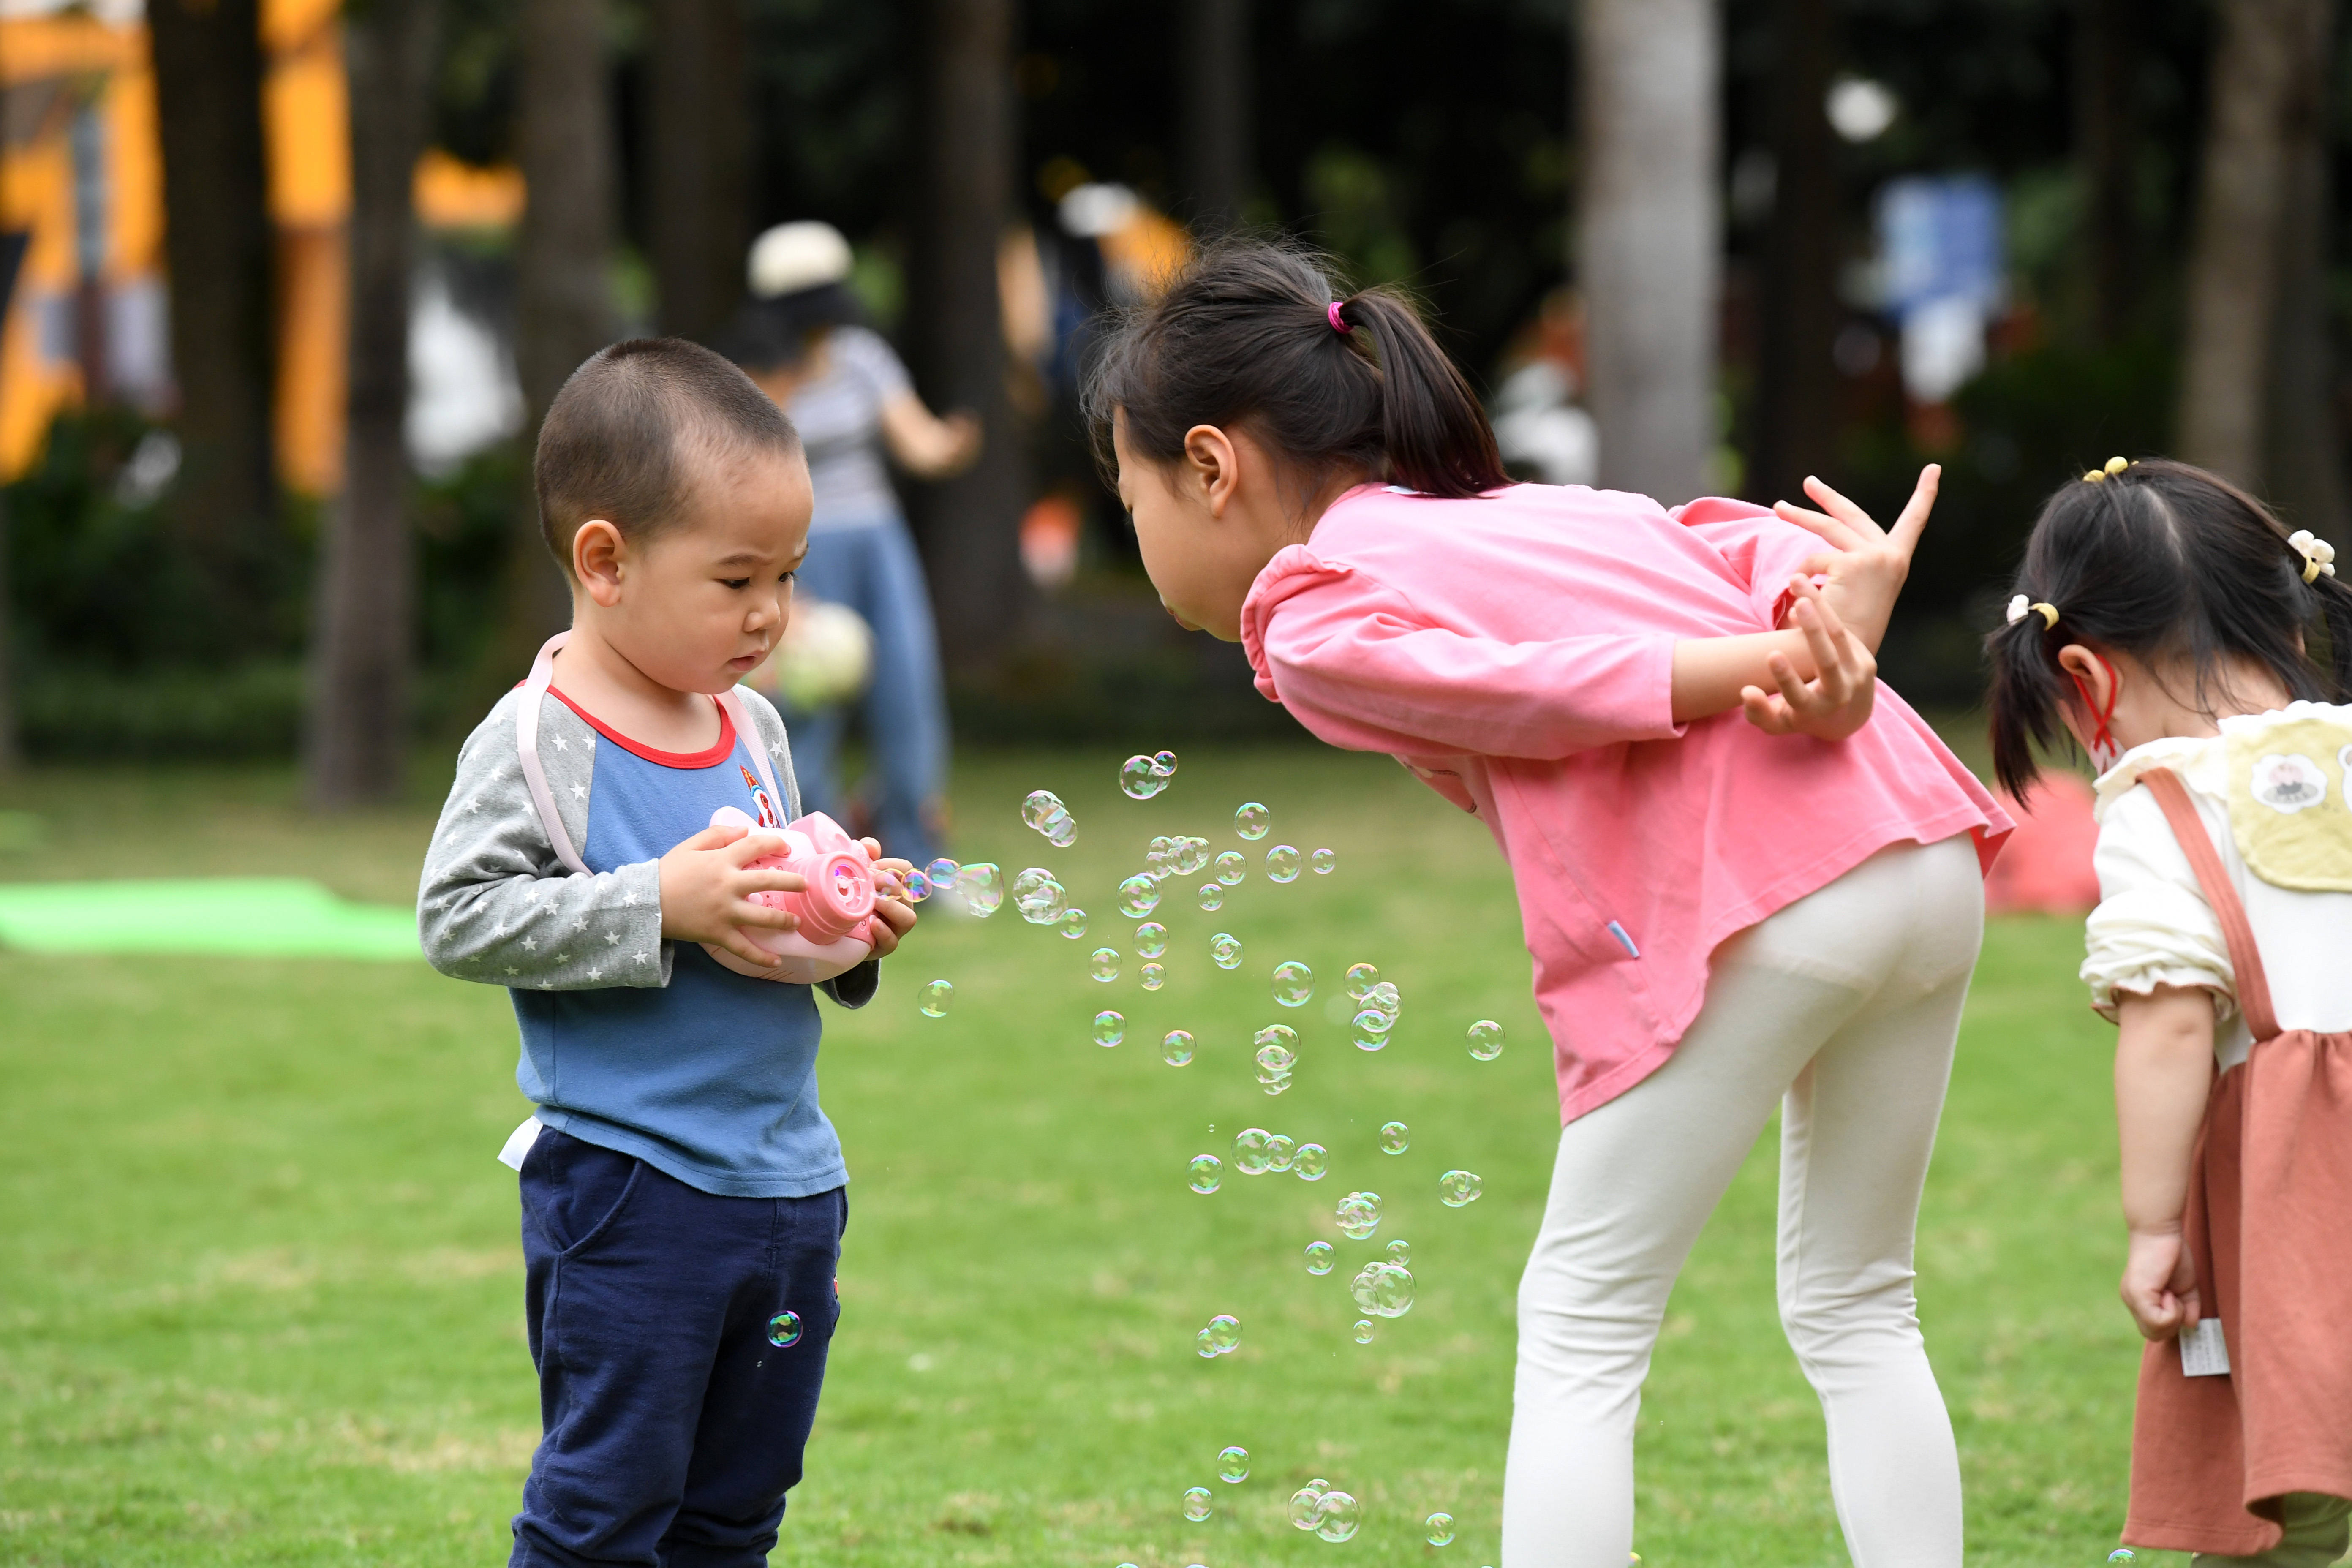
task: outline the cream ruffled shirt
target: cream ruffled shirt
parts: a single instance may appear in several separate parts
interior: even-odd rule
[[[2168,766],[2181,776],[2242,902],[2261,952],[2280,1027],[2336,1031],[2352,1029],[2352,891],[2302,891],[2276,886],[2250,872],[2231,821],[2231,741],[2309,719],[2352,726],[2352,707],[2298,702],[2271,713],[2224,718],[2216,738],[2165,738],[2133,749],[2096,782],[2096,811],[2102,826],[2095,853],[2102,901],[2088,919],[2082,975],[2098,1012],[2114,1021],[2117,994],[2146,994],[2160,984],[2208,987],[2215,995],[2218,1053],[2223,1068],[2243,1061],[2252,1042],[2236,1005],[2234,976],[2221,926],[2152,792],[2135,787],[2143,772]],[[2338,789],[2322,809],[2352,810]]]

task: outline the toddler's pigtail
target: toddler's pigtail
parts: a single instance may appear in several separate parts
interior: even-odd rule
[[[1392,480],[1421,493],[1444,497],[1471,497],[1513,483],[1504,468],[1492,428],[1465,377],[1437,344],[1413,305],[1389,289],[1376,288],[1341,302],[1336,315],[1347,327],[1367,329],[1375,345],[1382,375],[1380,432]]]
[[[2326,664],[2315,658],[2311,662],[2325,670],[2332,684],[2326,700],[2340,703],[2352,700],[2352,587],[2332,574],[2320,574],[2310,584],[2310,591],[2315,597],[2326,637]]]
[[[2012,797],[2024,802],[2038,778],[2042,750],[2071,740],[2062,717],[2068,689],[2053,650],[2068,640],[2064,634],[2034,611],[1991,632],[1985,640],[1991,670],[1989,709],[1996,778]]]

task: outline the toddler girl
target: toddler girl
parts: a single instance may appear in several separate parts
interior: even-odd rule
[[[2352,1495],[2352,1361],[2339,1322],[2352,1272],[2352,593],[2335,579],[2329,545],[2285,529],[2259,503],[2219,478],[2177,462],[2114,460],[2053,496],[2034,526],[2006,627],[1991,637],[1995,753],[2001,780],[2021,798],[2037,773],[2037,748],[2079,740],[2098,767],[2100,904],[2089,921],[2084,975],[2097,1010],[2120,1025],[2116,1073],[2127,1252],[2120,1294],[2145,1337],[2126,1542],[2198,1552],[2196,1561],[2324,1567],[2345,1552]]]
[[[1922,1344],[1911,1293],[1913,1224],[1981,921],[1980,866],[2008,821],[1911,710],[1875,685],[1872,657],[1933,496],[1933,469],[1891,533],[1822,485],[1810,488],[1830,515],[1703,500],[1672,513],[1640,495],[1509,483],[1477,403],[1407,302],[1381,289],[1341,298],[1313,257],[1248,242],[1215,249],[1111,331],[1091,373],[1087,400],[1155,586],[1180,622],[1244,644],[1262,689],[1331,744],[1389,752],[1490,828],[1514,870],[1539,1004],[1554,1037],[1564,1128],[1547,1211],[1520,1292],[1516,1409],[1503,1500],[1506,1568],[1622,1568],[1633,1533],[1633,1440],[1640,1388],[1673,1279],[1703,1223],[1776,1106],[1784,1106],[1780,1283],[1782,1321],[1828,1417],[1832,1486],[1856,1562],[1958,1568],[1960,1491],[1950,1427]]]

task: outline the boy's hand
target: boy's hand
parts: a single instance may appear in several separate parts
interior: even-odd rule
[[[745,926],[788,931],[796,928],[799,919],[791,912],[749,902],[749,894],[763,891],[801,891],[806,884],[800,874],[774,869],[749,870],[746,864],[772,852],[773,847],[738,826],[715,826],[691,837],[663,856],[657,864],[664,940],[699,942],[763,968],[775,967],[782,960],[757,946],[741,933]]]
[[[2187,1250],[2178,1228],[2163,1232],[2131,1232],[2126,1260],[2118,1292],[2143,1336],[2152,1341],[2174,1337],[2200,1318],[2200,1297],[2193,1262]]]
[[[878,842],[871,837],[861,840],[877,871],[876,921],[871,930],[875,944],[874,958],[887,957],[896,951],[901,938],[916,925],[919,915],[906,896],[905,879],[914,868],[908,860],[883,858]]]
[[[1795,601],[1789,616],[1803,633],[1818,675],[1805,681],[1787,656],[1775,651],[1766,662],[1780,690],[1771,694],[1755,686],[1743,687],[1740,699],[1748,721],[1765,732],[1777,735],[1803,734],[1824,740],[1841,740],[1859,730],[1869,720],[1874,700],[1875,666],[1874,658],[1809,580],[1800,577],[1790,583]]]
[[[1805,493],[1825,510],[1812,512],[1783,500],[1773,510],[1780,519],[1819,534],[1833,550],[1809,559],[1800,568],[1806,574],[1826,576],[1825,595],[1872,654],[1878,649],[1938,489],[1941,468],[1931,463],[1923,468],[1915,491],[1891,530],[1883,530],[1858,506],[1814,477],[1804,480]]]

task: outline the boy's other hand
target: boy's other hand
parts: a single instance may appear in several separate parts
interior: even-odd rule
[[[879,842],[870,837],[861,840],[877,873],[876,922],[872,928],[877,959],[894,953],[902,937],[915,926],[919,916],[906,894],[906,879],[915,868],[906,859],[882,857]]]
[[[1801,577],[1791,582],[1795,602],[1789,615],[1802,632],[1818,674],[1808,682],[1785,655],[1775,651],[1767,661],[1779,691],[1770,693],[1753,686],[1742,688],[1741,701],[1748,721],[1765,732],[1777,735],[1803,734],[1824,740],[1842,740],[1861,729],[1872,714],[1875,686],[1875,660],[1830,605],[1822,591]]]
[[[2152,1341],[2176,1337],[2183,1329],[2194,1324],[2200,1316],[2199,1289],[2193,1264],[2178,1229],[2163,1232],[2133,1231],[2129,1237],[2126,1260],[2118,1292],[2143,1336]]]
[[[748,870],[748,863],[772,852],[772,847],[740,826],[715,826],[693,836],[662,857],[658,863],[663,939],[703,942],[764,968],[782,962],[742,935],[743,927],[795,930],[799,919],[791,912],[749,902],[750,894],[764,891],[801,891],[806,885],[801,874],[775,869]]]
[[[1874,655],[1879,647],[1938,490],[1941,467],[1930,464],[1923,468],[1914,493],[1891,529],[1883,530],[1860,507],[1816,478],[1804,480],[1806,494],[1824,510],[1812,512],[1785,500],[1773,508],[1779,518],[1818,534],[1833,549],[1807,560],[1799,569],[1806,574],[1825,576],[1825,595],[1864,644]]]

